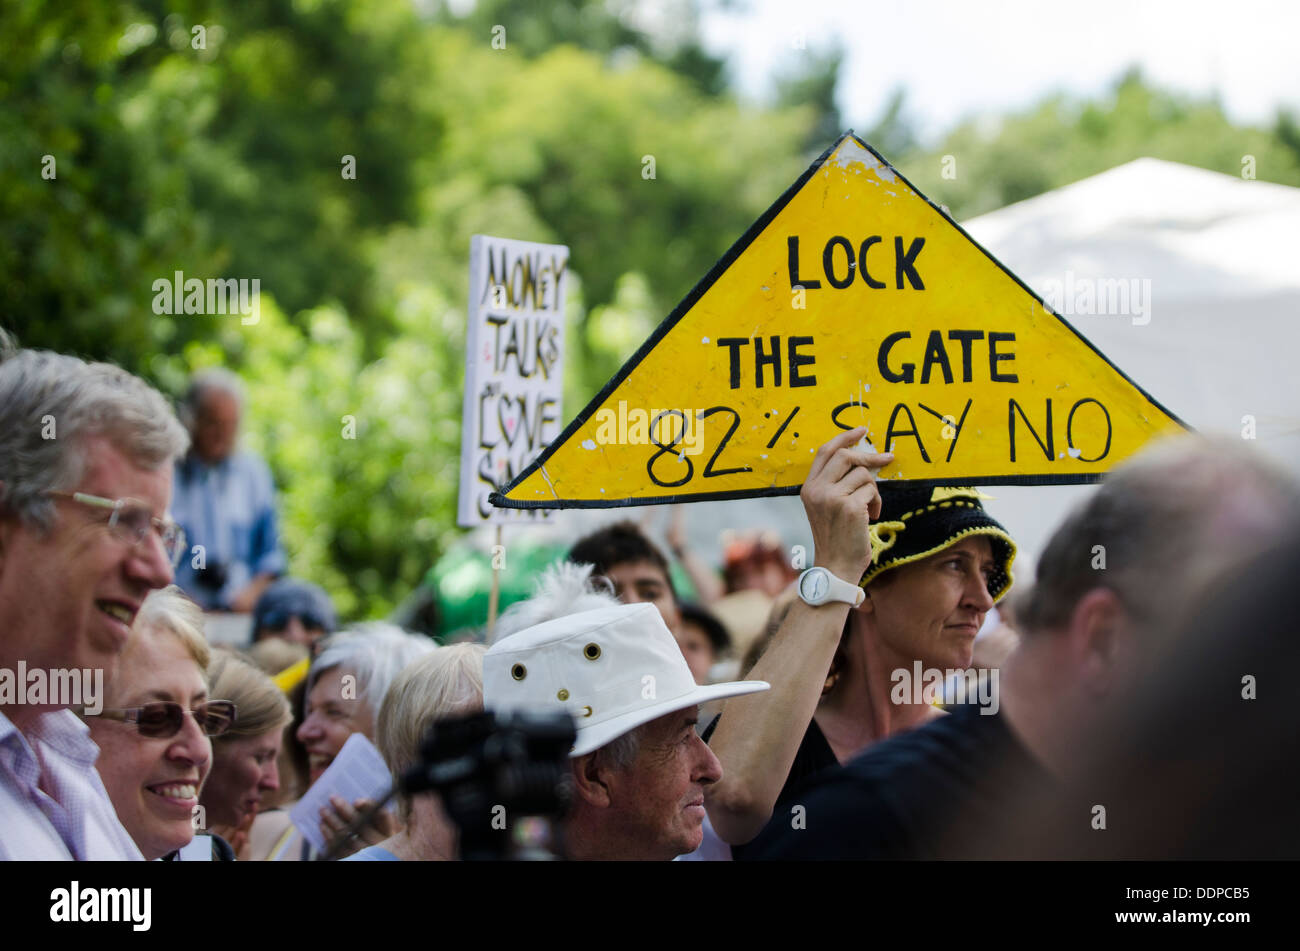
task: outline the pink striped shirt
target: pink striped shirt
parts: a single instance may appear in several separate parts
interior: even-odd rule
[[[100,752],[84,723],[68,709],[39,715],[31,732],[24,734],[0,711],[0,860],[142,860],[142,855],[117,817],[95,765]]]

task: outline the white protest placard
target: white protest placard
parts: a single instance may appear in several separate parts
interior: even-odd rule
[[[458,525],[469,528],[485,524],[533,523],[550,515],[544,511],[499,509],[488,503],[488,496],[513,481],[559,433],[561,427],[564,354],[564,317],[568,247],[480,235],[471,239],[469,297]]]

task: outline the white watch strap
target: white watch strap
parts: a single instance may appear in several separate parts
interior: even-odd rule
[[[827,575],[829,581],[828,600],[841,602],[856,606],[860,604],[864,598],[864,591],[858,586],[840,578],[828,570]]]

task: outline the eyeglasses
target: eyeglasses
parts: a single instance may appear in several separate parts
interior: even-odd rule
[[[77,711],[80,717],[98,716],[108,719],[135,724],[139,735],[152,738],[171,738],[181,730],[186,714],[192,714],[207,737],[218,736],[226,732],[234,722],[236,714],[236,704],[227,700],[208,700],[190,711],[178,703],[170,701],[159,701],[147,703],[142,706],[117,710],[103,710],[96,714],[87,713],[84,706]]]
[[[52,490],[45,493],[50,496],[69,499],[80,504],[103,510],[112,510],[107,526],[117,538],[133,546],[142,544],[151,530],[157,533],[172,567],[176,567],[186,547],[186,536],[180,526],[169,518],[161,519],[153,516],[151,508],[145,503],[134,499],[109,499],[79,492],[73,493]]]

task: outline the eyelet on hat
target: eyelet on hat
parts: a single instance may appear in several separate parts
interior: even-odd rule
[[[672,711],[685,711],[699,703],[752,693],[769,687],[766,682],[742,681],[698,686],[660,612],[651,603],[616,604],[546,621],[500,639],[483,654],[483,704],[488,710],[571,714],[576,722],[571,756],[583,756]],[[524,683],[511,678],[515,669],[528,665]],[[658,685],[655,692],[644,690],[650,676]]]
[[[517,663],[511,668],[511,676],[517,681],[521,681],[526,677],[527,673],[526,667],[523,664]]]

